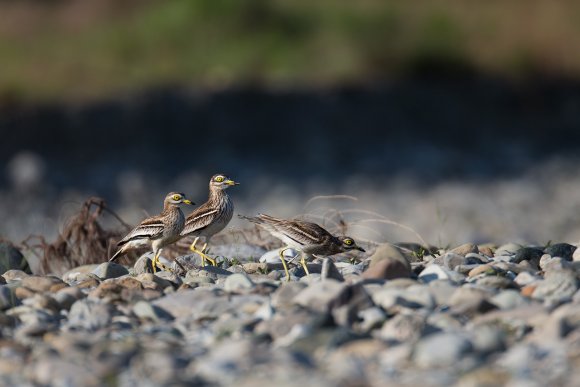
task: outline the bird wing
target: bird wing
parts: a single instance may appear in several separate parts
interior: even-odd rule
[[[184,228],[180,235],[184,236],[197,231],[201,230],[209,226],[213,222],[215,218],[219,216],[220,211],[221,210],[204,206],[200,206],[200,207],[191,213],[186,219]]]
[[[156,216],[144,220],[124,237],[121,241],[118,242],[118,246],[122,246],[128,242],[138,239],[156,239],[160,237],[164,231],[165,225],[162,218]]]
[[[292,220],[287,220],[281,219],[264,214],[260,214],[256,217],[244,217],[248,220],[257,224],[270,232],[273,232],[277,234],[282,234],[301,245],[308,244],[320,244],[325,237],[331,235],[329,232],[320,226],[314,223],[304,221]]]
[[[322,242],[325,236],[330,235],[325,229],[314,223],[301,221],[288,221],[283,224],[281,223],[276,226],[277,231],[284,234],[288,237],[302,244],[307,240],[307,244],[318,244]]]

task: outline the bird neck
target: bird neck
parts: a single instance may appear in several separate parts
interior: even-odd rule
[[[166,214],[174,212],[179,212],[180,210],[179,205],[173,203],[165,202],[164,205],[163,214]]]
[[[210,185],[209,193],[209,197],[208,201],[211,202],[221,204],[226,203],[229,199],[229,197],[225,190],[220,188],[215,188],[211,186]]]

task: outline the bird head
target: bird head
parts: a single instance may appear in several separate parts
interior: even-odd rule
[[[351,237],[345,236],[343,237],[339,237],[340,242],[341,240],[341,245],[342,249],[346,251],[353,250],[358,250],[362,252],[365,252],[365,250],[356,244],[356,242]]]
[[[240,184],[236,182],[225,175],[223,174],[217,174],[213,176],[212,177],[210,181],[210,187],[215,188],[222,189],[226,189],[230,187],[235,185],[239,185]]]
[[[195,204],[186,198],[184,193],[172,192],[167,195],[165,199],[166,203],[177,205],[182,203],[190,205]]]

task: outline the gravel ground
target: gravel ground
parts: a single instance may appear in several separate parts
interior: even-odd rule
[[[0,314],[1,328],[0,385],[235,385],[248,386],[266,382],[279,385],[361,386],[403,385],[464,386],[505,385],[514,386],[577,385],[580,354],[580,257],[575,246],[563,243],[544,247],[509,244],[494,246],[468,243],[430,255],[389,244],[379,244],[359,256],[338,255],[331,259],[317,259],[309,263],[310,276],[299,267],[292,267],[290,282],[286,281],[275,253],[258,246],[233,244],[214,247],[214,253],[235,259],[219,258],[222,267],[201,267],[199,258],[192,255],[177,257],[186,271],[151,273],[149,255],[142,256],[133,266],[106,263],[77,267],[60,276],[35,276],[10,267],[22,267],[22,255],[5,243],[0,250],[5,272],[0,278]]]

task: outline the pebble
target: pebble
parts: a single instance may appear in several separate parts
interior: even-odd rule
[[[106,262],[101,264],[91,272],[102,280],[107,279],[114,278],[129,274],[128,270],[125,266],[117,264],[113,262]]]
[[[417,343],[414,350],[413,359],[416,365],[420,367],[427,368],[449,367],[454,365],[463,358],[467,354],[473,350],[473,344],[465,337],[449,333],[436,333],[426,337]]]
[[[464,277],[461,273],[454,272],[439,265],[435,264],[430,264],[420,273],[419,278],[422,282],[428,283],[435,280],[447,280],[456,283],[458,283],[462,281]]]
[[[229,276],[225,279],[224,286],[224,290],[231,293],[247,291],[255,287],[254,283],[246,274],[237,273]]]
[[[467,254],[474,253],[476,254],[479,253],[479,249],[477,245],[471,243],[468,243],[461,245],[451,250],[451,253],[458,255],[464,256],[464,258]]]

